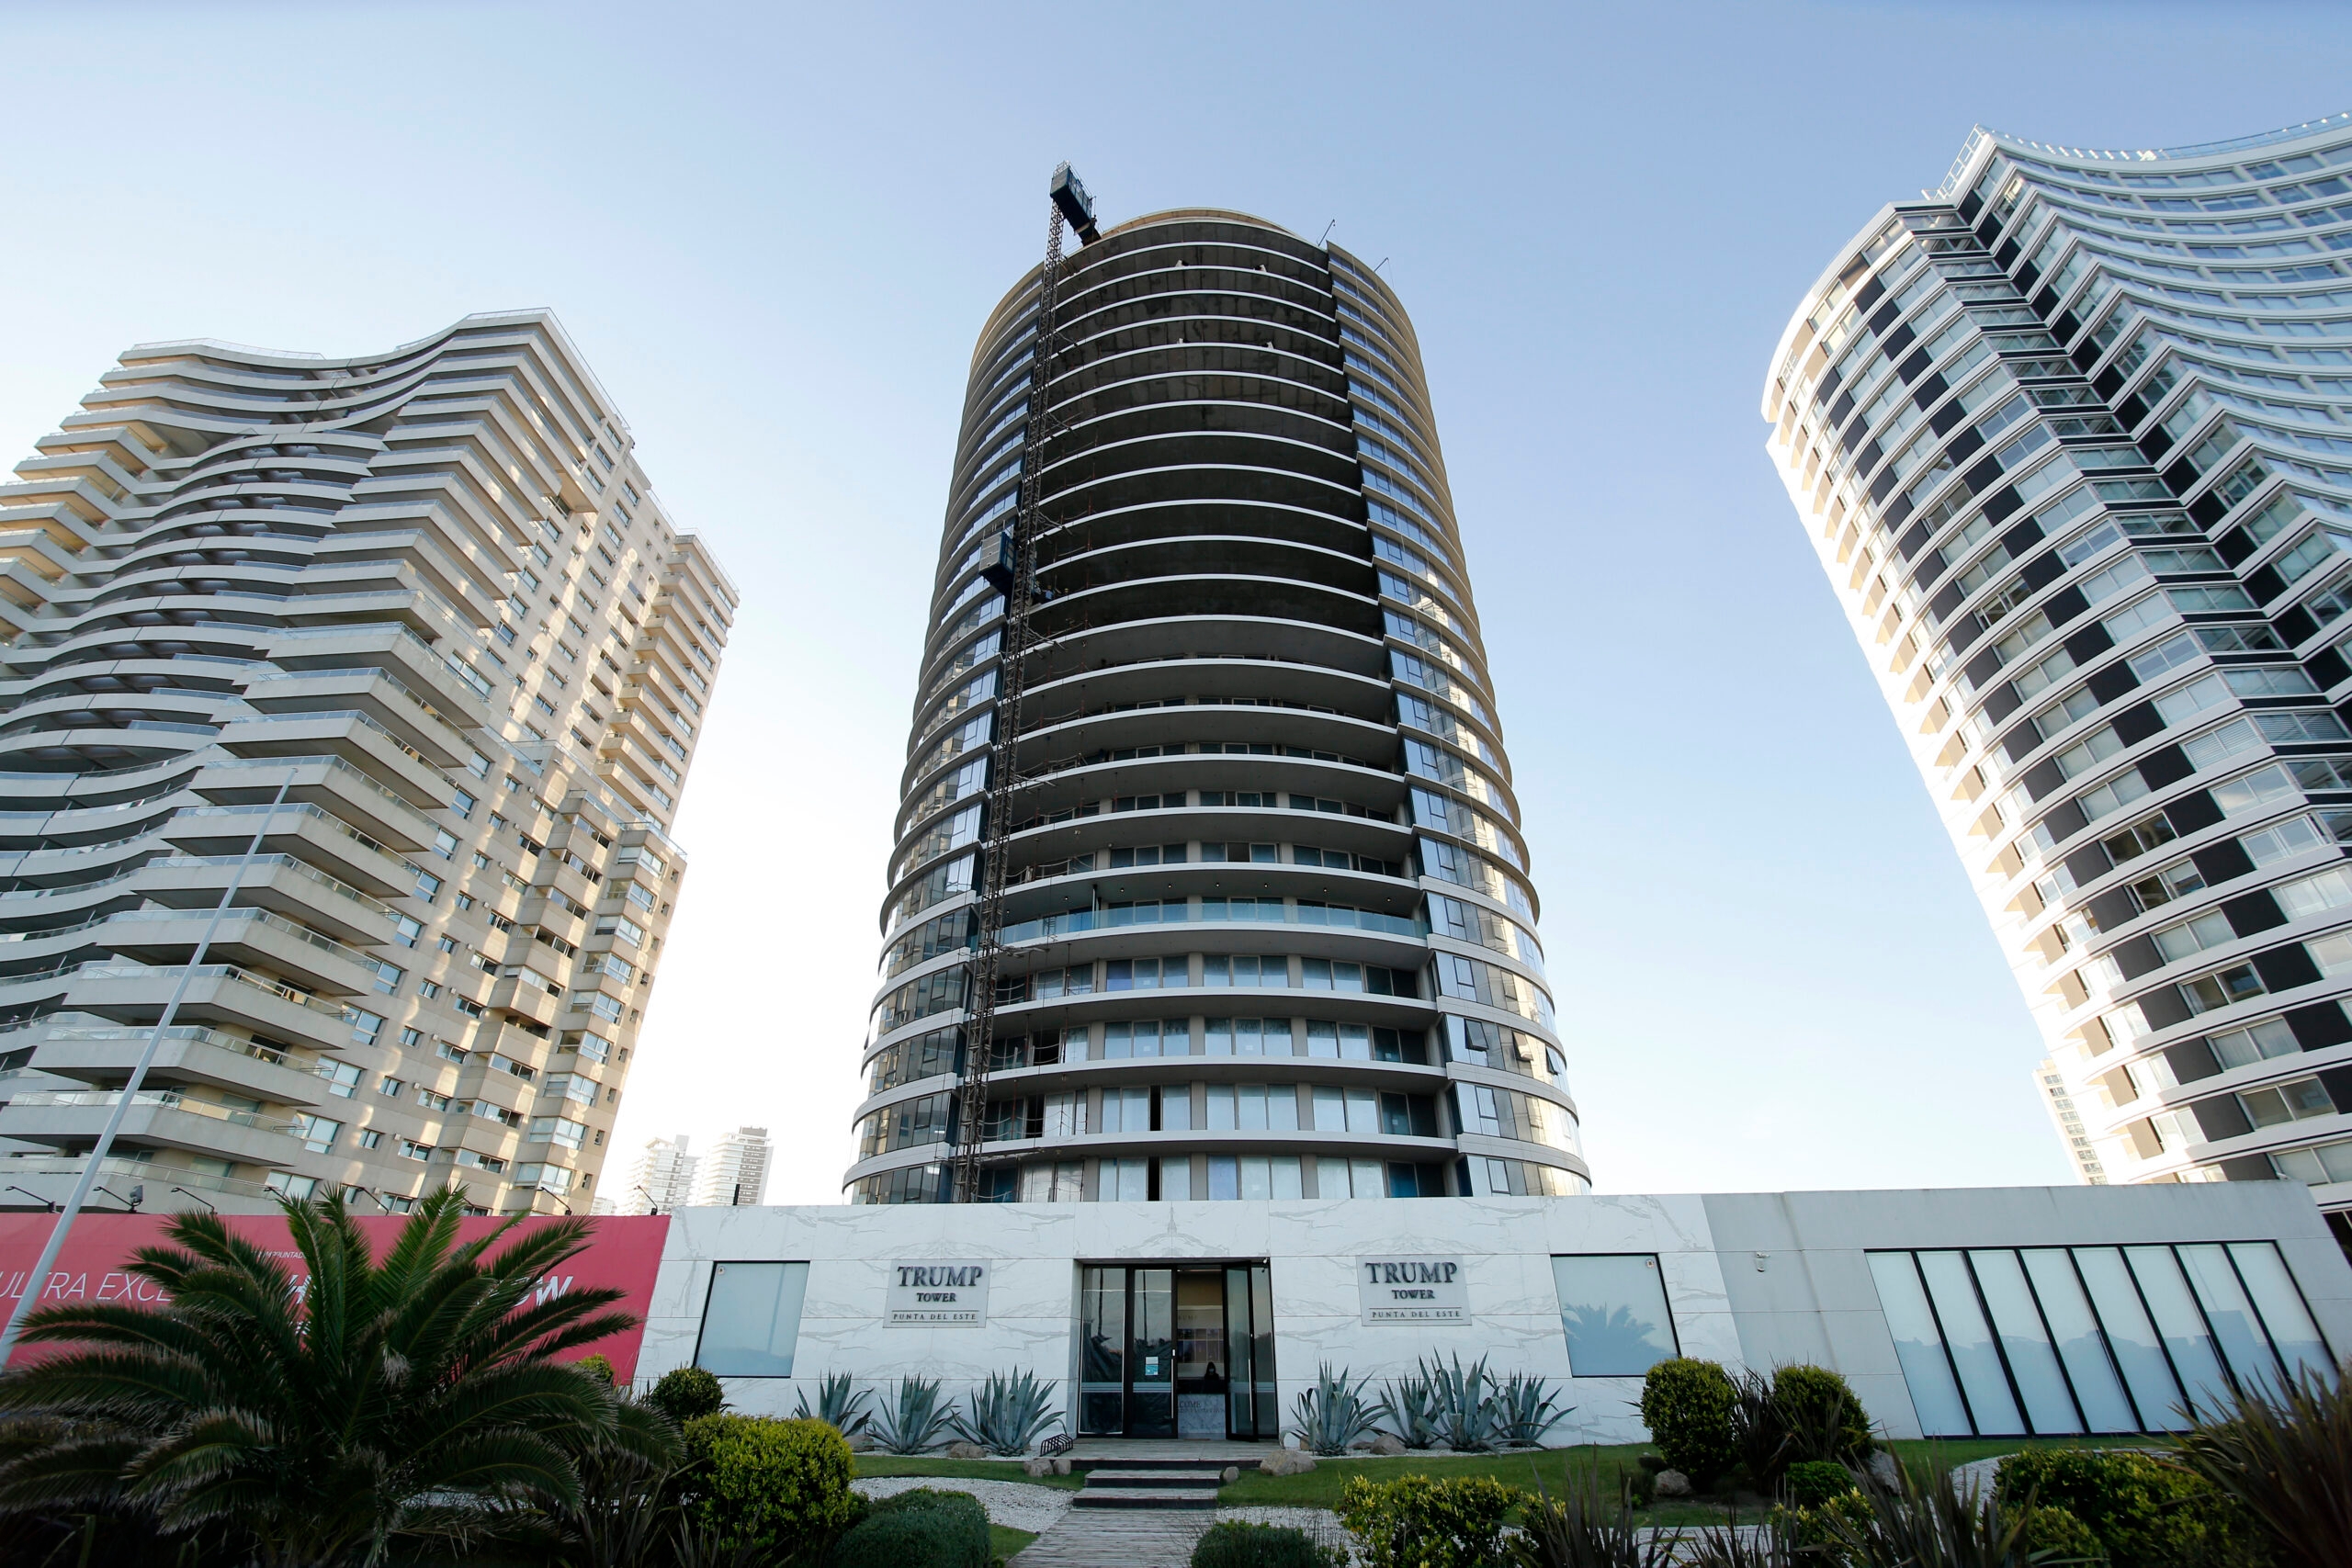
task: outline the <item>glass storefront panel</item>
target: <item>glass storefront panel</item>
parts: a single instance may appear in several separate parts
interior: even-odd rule
[[[1973,1429],[1946,1355],[1942,1338],[1919,1279],[1913,1255],[1906,1252],[1879,1252],[1867,1255],[1884,1315],[1922,1431],[1928,1437],[1968,1435]]]
[[[1972,1251],[1968,1256],[2029,1420],[2036,1435],[2075,1434],[2083,1430],[2067,1382],[2016,1253],[2005,1250]]]
[[[2045,1248],[2024,1251],[2021,1258],[2089,1431],[2103,1433],[2124,1433],[2138,1430],[2141,1425],[2124,1391],[2070,1258],[2064,1249]]]
[[[2220,1416],[2229,1404],[2231,1390],[2216,1348],[2171,1249],[2165,1247],[2132,1247],[2124,1252],[2169,1358],[2199,1416]]]
[[[1116,1435],[1125,1430],[1127,1270],[1121,1268],[1087,1267],[1080,1270],[1080,1430],[1081,1435]]]
[[[1984,1316],[1964,1257],[1955,1250],[1919,1253],[1917,1257],[1942,1333],[1977,1431],[1984,1435],[2024,1435],[2025,1429],[1989,1326]]]
[[[808,1262],[750,1261],[715,1263],[695,1364],[718,1376],[791,1377],[808,1269]]]
[[[2290,1377],[2300,1382],[2307,1371],[2332,1377],[2335,1364],[2275,1243],[2233,1243],[2228,1249],[2286,1367]]]

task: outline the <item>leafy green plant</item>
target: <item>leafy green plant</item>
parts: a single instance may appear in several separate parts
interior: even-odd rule
[[[1531,1446],[1540,1444],[1551,1429],[1567,1417],[1574,1406],[1554,1408],[1561,1395],[1550,1390],[1544,1378],[1515,1372],[1500,1385],[1493,1399],[1495,1410],[1494,1427],[1498,1438],[1508,1443]]]
[[[678,1469],[684,1458],[684,1445],[663,1417],[664,1450],[650,1454],[593,1439],[582,1443],[575,1460],[581,1483],[580,1501],[571,1507],[548,1509],[548,1522],[563,1541],[562,1568],[639,1568],[665,1562],[667,1540],[683,1517]]]
[[[1812,1500],[1776,1506],[1768,1511],[1766,1521],[1777,1540],[1783,1543],[1791,1557],[1809,1563],[1845,1564],[1850,1560],[1844,1541],[1845,1534],[1867,1530],[1871,1517],[1870,1502],[1851,1476],[1841,1472],[1843,1489],[1817,1496]]]
[[[1752,1369],[1746,1369],[1732,1382],[1728,1418],[1729,1451],[1757,1487],[1769,1491],[1775,1486],[1789,1460],[1789,1436],[1775,1402],[1770,1379]]]
[[[895,1405],[884,1407],[874,1420],[873,1430],[877,1442],[886,1451],[897,1455],[917,1455],[931,1450],[952,1427],[953,1410],[941,1404],[939,1381],[914,1377],[901,1379]]]
[[[1737,1391],[1728,1374],[1716,1362],[1677,1357],[1654,1364],[1645,1376],[1638,1409],[1658,1449],[1669,1464],[1701,1485],[1727,1469],[1735,1457],[1732,1419]]]
[[[2036,1450],[2006,1456],[1996,1469],[1995,1494],[2008,1506],[2061,1508],[2087,1528],[2115,1561],[2143,1568],[2179,1568],[2226,1562],[2254,1527],[2229,1495],[2186,1464],[2143,1450]]]
[[[1834,1568],[1846,1561],[1833,1547],[1804,1548],[1791,1536],[1789,1510],[1776,1508],[1768,1514],[1760,1528],[1745,1529],[1736,1516],[1724,1524],[1710,1527],[1690,1537],[1689,1548],[1675,1561],[1683,1568]]]
[[[724,1392],[717,1377],[700,1367],[687,1366],[674,1369],[659,1379],[645,1397],[646,1403],[660,1410],[680,1427],[699,1417],[718,1413],[725,1408]]]
[[[1414,1374],[1391,1380],[1388,1392],[1375,1405],[1375,1414],[1408,1449],[1427,1449],[1436,1438],[1435,1393],[1428,1377],[1418,1371]]]
[[[1338,1511],[1341,1522],[1359,1542],[1364,1568],[1487,1568],[1501,1556],[1505,1520],[1526,1495],[1489,1477],[1461,1477],[1440,1481],[1422,1475],[1408,1475],[1379,1483],[1360,1476],[1351,1478],[1341,1491]]]
[[[1803,1461],[1789,1466],[1783,1476],[1783,1484],[1790,1505],[1800,1507],[1812,1507],[1856,1490],[1854,1475],[1843,1465],[1834,1461]]]
[[[2264,1540],[2283,1568],[2305,1568],[2352,1562],[2352,1367],[2328,1380],[2309,1370],[2297,1382],[2274,1394],[2243,1393],[2226,1416],[2199,1421],[2178,1442],[2181,1461],[2207,1482],[2237,1501],[2249,1521],[2237,1533]]]
[[[1569,1477],[1568,1484],[1556,1496],[1540,1489],[1522,1512],[1520,1532],[1510,1540],[1505,1560],[1516,1568],[1661,1568],[1673,1562],[1681,1539],[1677,1531],[1648,1531],[1636,1522],[1630,1495],[1610,1499],[1604,1494],[1598,1466]]]
[[[1865,1460],[1873,1447],[1867,1413],[1844,1377],[1834,1371],[1808,1364],[1788,1364],[1774,1369],[1771,1380],[1771,1402],[1785,1437],[1783,1448],[1788,1464],[1811,1461],[1844,1462]]]
[[[1421,1366],[1433,1395],[1432,1416],[1436,1437],[1460,1453],[1491,1449],[1497,1436],[1498,1412],[1494,1402],[1492,1383],[1483,1357],[1464,1369],[1457,1353],[1449,1364],[1430,1360]]]
[[[805,1390],[798,1394],[796,1418],[818,1420],[831,1426],[846,1437],[854,1435],[866,1426],[871,1416],[863,1407],[871,1397],[871,1391],[854,1391],[853,1376],[845,1372],[826,1374],[820,1382],[818,1403],[812,1410]]]
[[[726,1544],[761,1548],[786,1557],[820,1553],[857,1516],[859,1506],[850,1487],[854,1461],[840,1432],[821,1422],[716,1414],[695,1418],[685,1429],[686,1447],[696,1470],[697,1513],[704,1523],[719,1530]]]
[[[574,1508],[582,1496],[575,1452],[590,1438],[659,1456],[669,1442],[662,1423],[562,1357],[636,1322],[607,1309],[622,1292],[585,1287],[537,1299],[538,1281],[588,1245],[586,1221],[545,1222],[518,1232],[511,1222],[461,1245],[465,1195],[452,1188],[424,1198],[379,1261],[338,1197],[282,1204],[290,1240],[309,1275],[304,1289],[278,1254],[209,1213],[173,1215],[163,1244],[139,1248],[126,1269],[165,1298],[162,1306],[91,1303],[45,1308],[29,1316],[25,1340],[65,1348],[0,1377],[0,1405],[14,1436],[45,1422],[51,1440],[8,1443],[0,1465],[0,1506],[126,1508],[150,1516],[166,1536],[225,1531],[240,1542],[232,1560],[308,1564],[390,1555],[398,1542],[455,1544],[485,1535],[518,1505]]]
[[[1906,1466],[1897,1466],[1895,1486],[1872,1485],[1860,1495],[1861,1507],[1851,1512],[1824,1510],[1831,1540],[1829,1552],[1856,1568],[2037,1568],[2025,1540],[2026,1510],[1973,1489],[1958,1487],[1949,1470],[1938,1469],[1923,1477]]]
[[[1335,1375],[1326,1362],[1319,1366],[1316,1384],[1300,1393],[1294,1404],[1294,1418],[1290,1432],[1311,1452],[1325,1455],[1344,1454],[1356,1440],[1376,1430],[1374,1406],[1364,1398],[1364,1381],[1351,1382],[1345,1370]]]
[[[2083,1565],[2086,1568],[2104,1568],[2111,1557],[2095,1532],[2065,1508],[2057,1506],[2028,1506],[2025,1510],[2020,1541],[2030,1554],[2041,1554],[2037,1562]]]
[[[967,1494],[917,1487],[879,1501],[841,1538],[830,1559],[831,1568],[989,1568],[991,1553],[987,1515],[979,1504]]]
[[[1346,1554],[1320,1544],[1303,1529],[1227,1520],[1216,1523],[1199,1538],[1189,1559],[1190,1568],[1347,1568]]]
[[[1012,1378],[993,1372],[969,1396],[969,1416],[958,1411],[950,1417],[956,1434],[1000,1455],[1015,1456],[1024,1453],[1042,1434],[1061,1423],[1061,1415],[1050,1407],[1057,1382],[1039,1382],[1031,1371],[1024,1371]]]
[[[609,1359],[601,1354],[592,1354],[581,1359],[577,1364],[582,1371],[597,1377],[607,1385],[616,1384],[617,1381],[616,1371]]]

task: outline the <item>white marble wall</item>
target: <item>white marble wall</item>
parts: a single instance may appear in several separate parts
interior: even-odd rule
[[[1637,1378],[1574,1378],[1568,1363],[1550,1258],[1571,1252],[1657,1254],[1682,1352],[1735,1369],[1806,1359],[1845,1371],[1877,1423],[1895,1437],[1918,1431],[1863,1256],[1864,1248],[2273,1238],[2280,1241],[2337,1353],[2352,1352],[2352,1274],[2303,1189],[2281,1182],[2133,1188],[1961,1190],[1913,1192],[995,1205],[685,1209],[673,1216],[638,1365],[641,1381],[692,1361],[713,1261],[806,1260],[811,1264],[792,1379],[729,1379],[729,1403],[744,1412],[787,1415],[828,1371],[880,1383],[912,1374],[939,1379],[956,1399],[993,1371],[1030,1370],[1058,1382],[1067,1404],[1074,1373],[1078,1264],[1265,1260],[1271,1270],[1283,1417],[1322,1364],[1379,1380],[1408,1371],[1421,1356],[1486,1358],[1496,1373],[1528,1372],[1549,1378],[1574,1412],[1552,1435],[1554,1443],[1643,1441]],[[1363,1325],[1354,1273],[1359,1257],[1461,1257],[1471,1321],[1458,1325]],[[975,1327],[890,1327],[883,1322],[888,1268],[899,1260],[991,1262],[988,1323]]]

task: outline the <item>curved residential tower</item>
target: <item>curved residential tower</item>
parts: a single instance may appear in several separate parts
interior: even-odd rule
[[[281,1197],[342,1190],[359,1213],[395,1212],[452,1182],[485,1213],[582,1212],[605,1190],[596,1184],[684,865],[668,836],[736,596],[697,538],[676,530],[635,460],[628,429],[551,314],[481,314],[392,352],[336,359],[192,340],[132,347],[0,495],[0,1208],[62,1199],[118,1107],[125,1118],[97,1179],[123,1204],[268,1213]],[[119,1101],[158,1026],[164,1033],[128,1108]]]
[[[1935,197],[1883,210],[1838,254],[1790,322],[1764,388],[1770,451],[2019,977],[2052,1053],[2039,1076],[2081,1170],[2092,1181],[2290,1179],[2312,1183],[2324,1208],[2352,1206],[2352,879],[2342,845],[2352,834],[2352,665],[2343,649],[2352,575],[2352,118],[2344,118],[2205,147],[2119,152],[2052,148],[1978,130]]]
[[[1582,1192],[1587,1179],[1534,929],[1539,909],[1414,333],[1395,295],[1353,259],[1238,213],[1187,209],[1129,222],[1074,254],[1059,275],[1052,363],[1035,377],[1041,275],[1027,276],[990,316],[973,360],[909,744],[849,1190],[858,1202],[944,1199],[967,1038],[978,855],[1004,855],[1008,886],[981,1156],[984,1196],[1035,1201]],[[1036,592],[1011,822],[984,820],[1005,599],[1004,542],[1018,500],[1034,385],[1046,389]]]

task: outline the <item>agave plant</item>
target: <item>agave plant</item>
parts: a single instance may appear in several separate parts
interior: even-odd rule
[[[872,1391],[854,1391],[854,1381],[849,1373],[827,1373],[820,1382],[816,1407],[811,1408],[805,1390],[799,1394],[796,1418],[823,1421],[846,1437],[862,1430],[872,1417],[864,1407]]]
[[[1465,1369],[1456,1353],[1450,1365],[1432,1359],[1421,1364],[1421,1375],[1430,1386],[1433,1398],[1433,1419],[1437,1437],[1456,1451],[1475,1451],[1491,1448],[1496,1438],[1498,1411],[1484,1356]]]
[[[1496,1433],[1500,1440],[1518,1445],[1540,1445],[1550,1429],[1565,1419],[1574,1407],[1563,1405],[1554,1409],[1561,1395],[1548,1389],[1546,1379],[1516,1372],[1504,1382],[1492,1399]]]
[[[1427,1449],[1436,1437],[1434,1392],[1428,1379],[1419,1374],[1392,1380],[1389,1392],[1378,1404],[1375,1414],[1408,1449]]]
[[[877,1443],[888,1452],[898,1455],[918,1455],[934,1446],[953,1423],[953,1410],[941,1407],[939,1381],[910,1376],[900,1381],[895,1407],[885,1406],[875,1418],[873,1427]]]
[[[1039,1382],[1032,1372],[1024,1371],[1012,1378],[994,1372],[969,1396],[970,1413],[956,1412],[950,1418],[957,1435],[999,1455],[1022,1455],[1040,1435],[1061,1422],[1061,1414],[1049,1408],[1057,1382]]]
[[[1326,1362],[1319,1366],[1316,1386],[1302,1393],[1295,1403],[1292,1432],[1308,1450],[1320,1455],[1345,1454],[1355,1441],[1376,1431],[1374,1406],[1364,1397],[1365,1380],[1351,1382],[1344,1370],[1335,1375]]]

